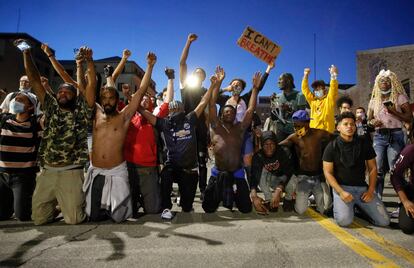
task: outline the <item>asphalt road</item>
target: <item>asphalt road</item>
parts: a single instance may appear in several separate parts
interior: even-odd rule
[[[37,227],[30,223],[23,223],[12,220],[0,222],[0,267],[18,266],[27,267],[255,267],[369,267],[373,266],[396,267],[414,267],[414,236],[406,235],[396,228],[395,220],[390,228],[378,228],[360,219],[356,219],[355,224],[352,228],[339,228],[331,218],[322,217],[311,209],[303,217],[293,213],[286,213],[280,210],[267,216],[256,215],[254,212],[244,215],[236,211],[232,212],[222,208],[215,214],[204,214],[197,196],[193,213],[178,213],[171,222],[161,220],[159,215],[147,215],[140,217],[138,221],[116,224],[109,221],[98,224],[88,223],[70,227],[62,222]],[[384,199],[391,212],[396,204],[397,199],[392,189],[388,187]],[[180,211],[174,204],[173,210]]]

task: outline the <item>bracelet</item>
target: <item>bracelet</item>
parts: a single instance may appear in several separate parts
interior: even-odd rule
[[[54,56],[53,52],[52,54],[46,55],[49,57],[50,57]]]

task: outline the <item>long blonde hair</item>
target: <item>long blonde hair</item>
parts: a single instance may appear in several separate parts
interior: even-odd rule
[[[376,117],[381,109],[382,107],[381,90],[379,87],[379,83],[380,79],[385,77],[390,79],[391,81],[391,92],[389,100],[391,100],[394,104],[397,103],[398,95],[402,94],[408,97],[402,85],[397,76],[394,72],[389,71],[391,70],[384,71],[386,70],[381,70],[375,79],[375,83],[372,91],[371,102],[370,100],[371,105],[370,109],[372,109],[374,113],[374,117]]]

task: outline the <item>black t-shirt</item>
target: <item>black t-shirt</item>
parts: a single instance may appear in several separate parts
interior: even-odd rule
[[[177,120],[170,118],[161,118],[157,117],[156,128],[164,133],[165,144],[168,150],[166,164],[171,164],[178,167],[189,169],[194,168],[198,166],[197,155],[197,144],[196,140],[195,129],[198,119],[194,111]]]
[[[263,168],[265,168],[271,173],[276,176],[281,176],[286,175],[288,179],[289,179],[293,172],[293,165],[288,155],[285,151],[281,146],[277,146],[274,154],[270,157],[266,157],[262,149],[253,155],[251,173],[251,179],[250,188],[256,189],[258,184],[260,183]]]
[[[323,161],[328,162],[333,162],[334,166],[334,174],[335,178],[340,185],[354,186],[367,186],[365,179],[365,172],[366,168],[365,161],[377,157],[371,143],[360,137],[355,137],[351,143],[343,142],[347,147],[345,152],[349,157],[349,153],[353,152],[357,152],[354,163],[351,167],[349,163],[344,165],[341,155],[341,145],[340,136],[339,136],[329,143],[324,152],[323,157]],[[355,147],[358,146],[359,148]]]
[[[181,97],[184,108],[185,113],[187,114],[195,110],[201,100],[203,96],[207,91],[207,89],[203,87],[197,88],[189,88],[185,87],[181,89]]]

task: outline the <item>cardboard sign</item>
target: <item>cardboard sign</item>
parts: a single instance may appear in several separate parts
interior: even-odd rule
[[[247,27],[244,31],[240,38],[238,39],[237,44],[242,48],[253,54],[255,56],[268,64],[274,60],[281,51],[281,47],[280,47],[262,34],[256,31],[250,27]]]

